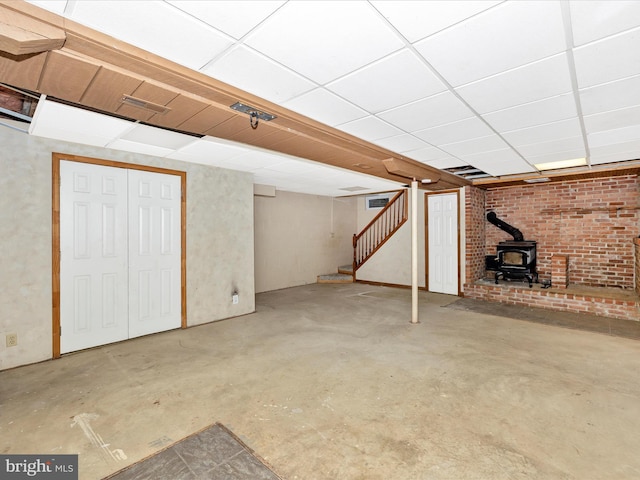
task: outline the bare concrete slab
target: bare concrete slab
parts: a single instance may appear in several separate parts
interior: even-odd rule
[[[410,325],[410,290],[357,284],[316,284],[259,294],[255,314],[187,329],[154,335],[66,356],[62,359],[0,372],[0,450],[4,453],[78,453],[81,479],[102,479],[216,422],[224,424],[284,479],[557,479],[598,478],[633,479],[639,478],[640,386],[637,373],[640,356],[640,341],[461,309],[445,308],[459,298],[420,291],[420,324]]]

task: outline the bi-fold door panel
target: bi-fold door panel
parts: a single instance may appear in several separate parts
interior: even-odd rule
[[[456,193],[450,194],[436,194],[427,196],[428,222],[428,279],[429,291],[457,295],[458,287],[458,197]]]
[[[60,245],[61,251],[60,274],[60,352],[65,353],[180,327],[181,322],[181,185],[179,176],[68,161],[60,161]]]

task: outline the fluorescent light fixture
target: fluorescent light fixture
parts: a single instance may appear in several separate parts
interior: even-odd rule
[[[586,158],[578,158],[576,159],[564,160],[537,164],[533,165],[539,170],[552,170],[566,168],[581,166],[587,165]]]

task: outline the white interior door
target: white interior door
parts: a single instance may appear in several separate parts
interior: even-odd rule
[[[98,345],[124,340],[128,337],[128,310],[127,177],[126,170],[76,162],[60,161],[60,247],[61,251],[60,274],[60,298],[61,354]]]
[[[429,291],[457,295],[459,290],[458,280],[458,196],[455,192],[446,194],[427,195],[428,209],[428,223],[427,227],[428,245],[428,279]]]
[[[180,176],[68,161],[60,161],[60,324],[61,328],[60,351],[65,353],[181,327],[181,180]]]
[[[130,294],[129,317],[129,336],[134,337],[181,327],[181,180],[178,176],[135,170],[129,170],[129,284]]]

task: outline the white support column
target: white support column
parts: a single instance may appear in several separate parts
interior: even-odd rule
[[[415,324],[419,323],[418,316],[418,182],[414,179],[411,183],[411,230],[412,234],[411,243],[411,266],[412,288],[412,312],[411,323]]]

